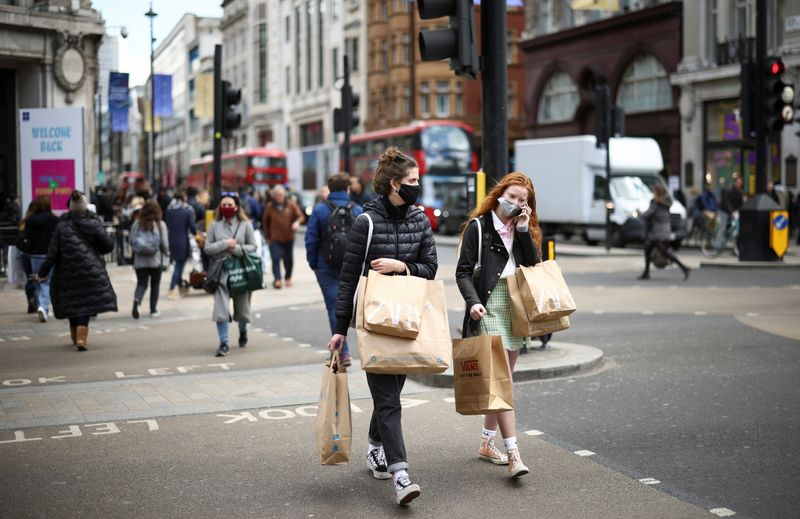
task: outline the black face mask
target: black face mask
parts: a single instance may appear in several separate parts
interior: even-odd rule
[[[412,205],[416,202],[419,195],[421,189],[419,185],[415,185],[401,184],[398,193],[401,198],[405,204]]]

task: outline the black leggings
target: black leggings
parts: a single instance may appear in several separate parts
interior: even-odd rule
[[[79,317],[70,317],[69,319],[70,327],[84,326],[88,326],[90,320],[90,316],[83,316]]]
[[[154,268],[135,268],[137,279],[137,285],[134,298],[141,305],[143,297],[148,285],[148,280],[150,283],[150,312],[156,312],[159,295],[159,286],[162,273],[161,268],[158,267]]]
[[[658,248],[662,255],[678,265],[682,270],[686,269],[685,265],[678,258],[669,248],[669,242],[665,241],[647,241],[644,248],[645,260],[645,273],[649,273],[652,253],[655,248]]]

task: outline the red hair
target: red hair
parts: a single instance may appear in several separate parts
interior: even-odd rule
[[[537,249],[541,253],[541,235],[536,208],[536,199],[534,187],[530,178],[525,174],[518,172],[513,172],[507,174],[495,184],[491,190],[485,197],[481,205],[470,213],[467,220],[462,229],[462,238],[467,226],[472,219],[489,214],[497,207],[499,203],[497,199],[501,197],[508,187],[515,185],[524,187],[528,193],[527,202],[532,211],[530,217],[528,229],[531,236]]]

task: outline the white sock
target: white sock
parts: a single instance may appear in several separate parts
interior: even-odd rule
[[[395,482],[400,478],[403,477],[408,477],[408,472],[404,469],[400,469],[395,472],[392,475]]]
[[[504,438],[504,442],[505,444],[506,450],[510,450],[518,448],[517,447],[517,439],[515,435],[514,437]]]
[[[490,430],[483,428],[482,429],[482,433],[481,433],[483,438],[489,440],[495,437],[496,433],[496,430]]]

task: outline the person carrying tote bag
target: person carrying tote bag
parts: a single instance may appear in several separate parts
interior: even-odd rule
[[[208,229],[204,250],[212,258],[212,262],[233,256],[238,258],[255,252],[257,248],[255,233],[252,226],[240,205],[238,195],[234,193],[223,193],[216,212],[214,220]],[[212,318],[216,325],[220,343],[215,355],[220,357],[228,354],[228,331],[231,318],[239,324],[239,347],[245,347],[248,341],[247,326],[250,320],[250,302],[252,292],[248,291],[235,294],[230,293],[228,287],[228,275],[224,268],[220,273],[218,285],[213,293],[214,303]],[[234,312],[230,316],[229,301],[232,297]]]
[[[541,233],[536,212],[535,192],[530,177],[515,171],[503,177],[485,198],[481,206],[473,211],[462,232],[461,245],[456,271],[457,284],[466,304],[462,334],[463,338],[479,335],[501,336],[507,355],[509,368],[513,378],[513,371],[521,349],[527,343],[528,337],[514,335],[512,328],[508,277],[514,277],[516,266],[532,266],[540,261]],[[514,410],[485,415],[478,458],[500,465],[508,465],[510,477],[516,478],[529,473],[528,468],[522,463],[516,439]],[[493,442],[499,424],[508,455],[503,455]]]
[[[380,196],[364,205],[364,212],[369,215],[374,225],[374,235],[367,250],[368,219],[360,217],[355,221],[347,237],[348,244],[344,256],[336,305],[336,330],[327,344],[330,351],[341,350],[354,310],[353,301],[366,257],[368,268],[383,274],[404,275],[408,274],[430,280],[434,279],[438,268],[436,249],[429,220],[421,209],[414,205],[419,194],[419,169],[415,160],[403,154],[396,147],[390,147],[379,157],[374,184],[375,190]],[[398,504],[405,505],[420,495],[420,488],[410,480],[401,423],[400,395],[405,381],[406,375],[373,373],[367,372],[366,376],[374,406],[369,428],[368,467],[376,479],[394,479],[395,498]]]

